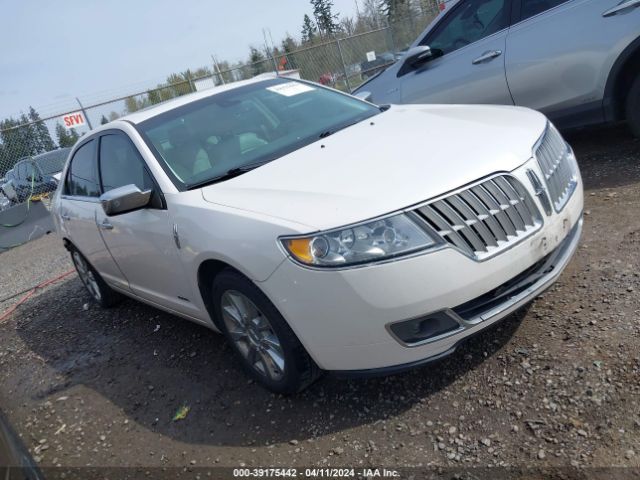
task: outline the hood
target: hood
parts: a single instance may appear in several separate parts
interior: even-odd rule
[[[429,106],[404,105],[395,106],[383,113],[289,154],[236,178],[202,188],[202,195],[206,201],[288,220],[323,230],[365,220],[414,205],[440,195],[495,172],[514,170],[532,157],[533,146],[545,129],[547,119],[536,111],[517,107],[437,105]]]

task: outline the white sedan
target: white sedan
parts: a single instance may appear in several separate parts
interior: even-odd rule
[[[182,97],[109,123],[83,137],[72,151],[53,201],[54,219],[80,277],[95,301],[109,307],[123,294],[224,333],[247,372],[273,392],[298,392],[327,370],[360,375],[391,373],[418,365],[452,352],[462,341],[526,304],[556,280],[577,248],[582,226],[583,193],[579,170],[571,148],[542,114],[523,108],[491,106],[377,106],[321,86],[291,79],[276,78],[241,82]]]

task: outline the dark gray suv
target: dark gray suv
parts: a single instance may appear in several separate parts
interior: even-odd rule
[[[355,93],[376,103],[482,103],[526,106],[543,112],[560,127],[567,128],[627,119],[636,135],[640,136],[640,0],[451,0],[444,11],[424,31],[402,59],[360,87]]]

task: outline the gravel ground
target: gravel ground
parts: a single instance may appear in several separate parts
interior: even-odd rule
[[[574,259],[555,286],[526,308],[473,339],[448,358],[420,369],[392,377],[364,380],[344,380],[326,377],[302,394],[287,398],[271,395],[245,379],[222,338],[205,329],[130,300],[107,312],[93,306],[75,275],[29,300],[0,325],[0,404],[40,465],[170,467],[227,466],[312,466],[473,467],[506,466],[518,468],[640,466],[640,296],[640,145],[622,127],[571,134],[569,138],[579,158],[587,190],[583,241]],[[16,291],[66,270],[70,265],[57,239],[50,236],[2,255],[2,291]],[[183,420],[172,421],[181,405],[191,408]],[[622,469],[610,478],[634,471]]]
[[[0,314],[21,298],[18,294],[47,280],[58,276],[70,270],[73,265],[59,238],[54,234],[49,234],[20,247],[12,249],[0,254]]]

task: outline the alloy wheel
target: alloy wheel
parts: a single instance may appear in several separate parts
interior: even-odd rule
[[[96,301],[100,302],[102,298],[100,288],[93,272],[79,252],[75,251],[73,254],[73,260],[80,279],[90,293]]]
[[[273,381],[278,381],[283,378],[285,367],[285,355],[280,341],[272,326],[267,318],[248,297],[235,290],[226,290],[221,298],[221,307],[223,320],[231,338],[246,361],[261,375]]]

